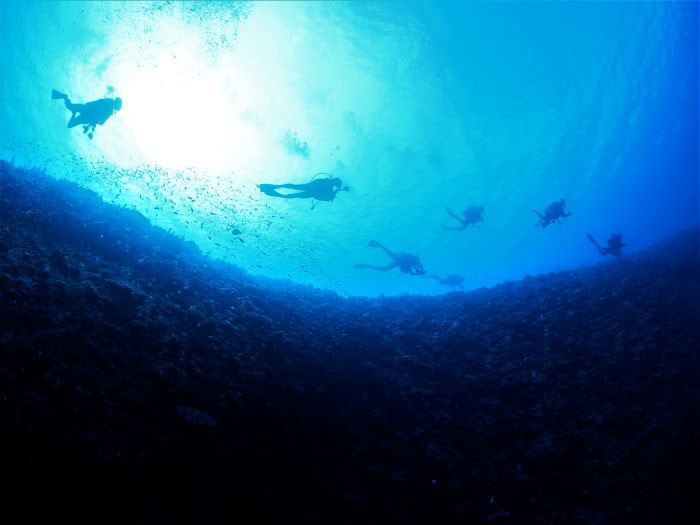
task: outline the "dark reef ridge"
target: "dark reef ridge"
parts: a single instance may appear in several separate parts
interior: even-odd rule
[[[138,213],[109,205],[88,190],[4,163],[0,165],[0,427],[1,503],[21,508],[24,522],[37,514],[103,523],[306,521],[331,523],[416,522],[634,523],[647,522],[682,523],[684,513],[694,508],[700,469],[700,398],[698,230],[681,233],[645,251],[592,267],[534,277],[472,292],[435,297],[339,298],[333,293],[251,278],[236,268],[207,259],[192,245],[153,227]]]

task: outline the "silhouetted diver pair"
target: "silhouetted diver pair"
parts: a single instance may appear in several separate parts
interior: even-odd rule
[[[457,215],[448,207],[446,207],[447,214],[458,222],[460,226],[453,226],[441,225],[442,229],[446,230],[459,231],[465,230],[470,225],[474,226],[483,221],[484,209],[484,205],[471,205],[462,211],[462,216]],[[541,219],[534,225],[545,228],[550,224],[554,222],[560,223],[559,218],[567,217],[572,214],[564,211],[566,204],[565,199],[561,199],[550,204],[543,214],[536,210],[532,210]]]
[[[387,271],[397,267],[399,268],[401,272],[433,279],[437,280],[440,284],[453,287],[458,286],[463,292],[463,285],[464,277],[453,274],[442,278],[435,275],[425,275],[425,271],[418,256],[410,253],[394,253],[382,244],[372,239],[368,244],[369,247],[374,247],[383,249],[392,260],[389,264],[383,266],[379,266],[368,264],[355,264],[353,268],[362,269],[373,269],[379,271]]]

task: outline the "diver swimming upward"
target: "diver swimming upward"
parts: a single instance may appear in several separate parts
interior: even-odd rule
[[[310,182],[302,184],[259,184],[258,186],[261,192],[269,196],[287,199],[300,199],[307,198],[329,202],[334,200],[338,192],[343,191],[348,192],[350,189],[348,185],[343,186],[341,179],[326,173],[319,173],[314,176]],[[283,192],[277,191],[281,189],[295,190],[293,193]],[[315,178],[320,175],[326,175],[326,178]],[[316,205],[318,203],[313,203],[312,210]]]

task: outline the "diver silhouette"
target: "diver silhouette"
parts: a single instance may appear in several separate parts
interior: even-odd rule
[[[448,214],[460,223],[460,226],[450,227],[452,226],[441,225],[442,229],[446,230],[459,231],[466,229],[468,226],[472,225],[476,226],[476,223],[483,222],[484,206],[482,205],[471,205],[462,211],[462,218],[456,214],[448,207],[445,208]]]
[[[606,247],[601,247],[597,242],[589,233],[587,237],[594,245],[603,256],[611,255],[616,257],[621,255],[622,251],[622,248],[626,246],[622,241],[622,234],[618,233],[613,233],[609,239],[608,239]]]
[[[464,291],[463,286],[464,277],[454,274],[450,274],[443,278],[436,275],[425,275],[424,278],[431,278],[436,280],[442,285],[453,287],[459,287],[460,291]]]
[[[354,264],[353,268],[362,269],[373,269],[379,271],[387,271],[397,267],[404,273],[408,273],[412,275],[424,275],[425,271],[418,256],[407,253],[394,253],[380,243],[374,240],[369,240],[368,247],[374,247],[383,249],[392,260],[392,262],[384,266],[379,266],[368,264]]]
[[[554,222],[561,224],[559,220],[561,218],[567,217],[571,215],[571,213],[566,213],[564,209],[566,205],[566,201],[563,198],[559,201],[552,202],[547,208],[543,214],[536,210],[531,210],[537,214],[540,219],[535,225],[535,227],[540,226],[545,229],[550,224]]]
[[[96,125],[103,125],[110,117],[114,112],[119,111],[122,107],[122,100],[118,97],[114,99],[108,98],[101,99],[83,104],[75,104],[71,102],[67,95],[56,90],[52,90],[52,99],[63,99],[67,109],[73,113],[68,123],[68,128],[72,128],[78,125],[83,125],[83,133],[88,135],[92,140]]]
[[[302,184],[259,184],[258,187],[262,193],[272,197],[276,197],[286,199],[292,199],[309,198],[318,201],[333,201],[338,192],[342,191],[346,192],[350,190],[349,186],[343,186],[341,179],[326,173],[318,173],[312,178],[310,182]],[[294,190],[296,193],[283,193],[276,190],[285,189]],[[318,175],[325,175],[328,177],[316,179]],[[313,203],[311,209],[314,209],[317,203]]]

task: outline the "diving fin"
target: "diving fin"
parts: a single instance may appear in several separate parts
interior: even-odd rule
[[[53,91],[52,89],[52,96],[51,94],[52,99],[63,99],[67,98],[67,95],[60,92],[54,89]]]

